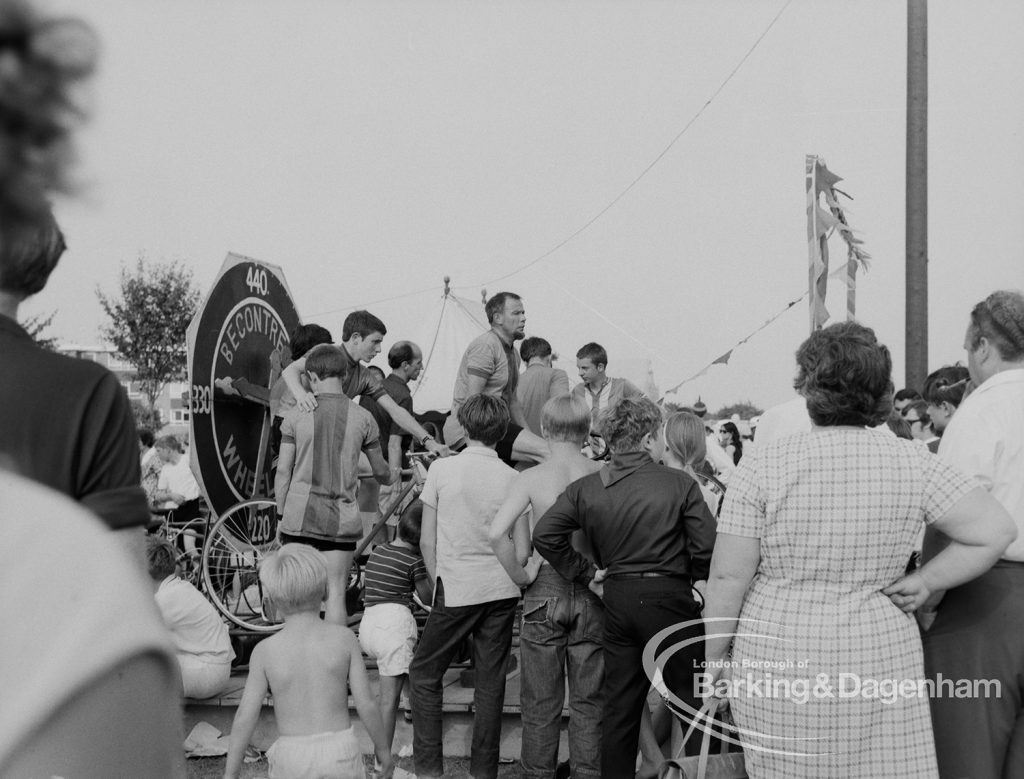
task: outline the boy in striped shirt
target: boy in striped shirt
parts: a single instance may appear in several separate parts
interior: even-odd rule
[[[390,746],[393,741],[401,692],[406,682],[417,639],[417,625],[411,611],[412,599],[414,591],[422,603],[429,604],[434,593],[419,547],[422,505],[416,500],[400,517],[395,541],[375,547],[367,562],[364,575],[365,589],[364,599],[365,609],[359,628],[359,639],[362,650],[369,656],[377,660],[379,676],[379,703],[385,728],[386,743]]]

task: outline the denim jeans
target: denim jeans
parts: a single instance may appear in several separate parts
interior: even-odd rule
[[[473,657],[475,669],[474,722],[471,749],[470,772],[477,779],[493,779],[497,776],[502,712],[506,678],[506,665],[510,651],[518,597],[458,607],[445,606],[443,583],[437,579],[434,604],[423,631],[410,667],[410,690],[413,713],[415,770],[418,775],[440,776],[444,774],[442,750],[442,713],[443,677],[463,640],[469,635],[473,635]]]
[[[604,611],[600,601],[587,587],[565,580],[546,562],[524,596],[523,622],[520,636],[521,674],[522,765],[526,779],[550,779],[555,776],[566,678],[569,692],[569,746],[572,777],[600,776],[600,748],[602,707]]]

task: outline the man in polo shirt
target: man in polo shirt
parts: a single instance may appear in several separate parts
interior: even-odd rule
[[[508,464],[513,460],[543,460],[549,453],[545,441],[527,429],[527,422],[516,393],[519,376],[520,359],[512,344],[524,337],[526,317],[522,299],[513,292],[500,292],[486,302],[485,310],[491,329],[474,339],[467,348],[460,363],[454,388],[451,412],[445,423],[443,434],[447,444],[457,450],[463,448],[468,440],[458,418],[458,411],[467,398],[477,394],[483,394],[503,399],[509,409],[511,420],[504,438],[495,446],[499,457]]]
[[[0,353],[4,362],[0,375],[0,465],[68,495],[98,515],[111,529],[129,529],[141,565],[143,534],[140,528],[150,521],[148,503],[140,482],[140,462],[135,422],[125,391],[113,373],[95,362],[63,356],[39,347],[16,321],[21,302],[42,289],[66,247],[62,233],[50,212],[36,221],[2,220],[0,247]]]
[[[580,348],[576,355],[578,372],[582,381],[573,390],[573,394],[584,400],[591,412],[592,422],[592,431],[598,431],[597,420],[602,411],[611,407],[624,398],[637,398],[643,395],[641,390],[625,378],[614,378],[606,375],[608,360],[607,351],[599,344],[592,342]]]
[[[934,621],[923,637],[926,674],[935,679],[939,673],[944,680],[998,680],[1002,693],[962,698],[946,693],[930,697],[939,769],[942,776],[1001,777],[1024,776],[1024,706],[1020,693],[1020,679],[1024,677],[1024,435],[1024,294],[1016,291],[996,291],[973,308],[965,339],[969,376],[977,388],[963,400],[942,435],[938,455],[974,477],[1010,512],[1019,533],[993,568],[972,581],[928,599],[919,618],[926,625],[933,611]]]
[[[641,713],[649,685],[644,673],[643,655],[646,644],[660,631],[701,617],[694,591],[706,583],[717,527],[696,481],[682,472],[658,464],[664,452],[661,411],[651,400],[643,398],[625,398],[602,414],[601,425],[611,452],[611,462],[596,473],[572,482],[534,527],[533,546],[565,580],[588,586],[602,598],[605,610],[604,656],[606,705],[602,721],[601,777],[634,776]],[[694,689],[693,671],[704,658],[701,641],[679,649],[664,666],[663,677],[668,689],[692,706],[701,705]],[[662,652],[683,639],[700,638],[703,633],[699,622],[671,634],[657,651]],[[597,566],[572,547],[572,534],[581,529],[595,556]],[[603,582],[594,580],[599,568],[607,572]]]

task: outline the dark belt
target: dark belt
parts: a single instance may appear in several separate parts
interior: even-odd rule
[[[625,572],[612,574],[608,574],[606,578],[611,579],[627,580],[632,579],[659,578],[671,578],[687,580],[689,577],[683,574],[673,574],[657,572]]]

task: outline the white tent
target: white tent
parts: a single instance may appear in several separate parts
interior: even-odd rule
[[[421,376],[412,388],[414,407],[419,414],[429,410],[450,411],[456,376],[461,359],[470,342],[488,329],[483,304],[460,297],[451,292],[447,276],[443,293],[435,303],[433,310],[422,318],[420,328],[413,340],[420,345],[423,352],[424,367]]]
[[[395,299],[368,304],[369,308],[384,321],[388,328],[384,353],[372,362],[387,372],[386,351],[396,340],[411,340],[421,347],[424,359],[424,369],[419,381],[411,384],[415,412],[450,411],[454,385],[460,361],[470,342],[488,329],[482,297],[471,299],[459,296],[451,291],[449,278],[445,277],[442,292],[422,292]],[[570,298],[545,299],[539,307],[542,312],[559,311],[557,316],[539,315],[528,324],[527,335],[541,335],[551,342],[557,355],[554,365],[566,371],[572,387],[579,381],[576,368],[575,351],[587,341],[596,340],[610,349],[609,375],[629,379],[655,401],[660,397],[654,375],[652,360],[646,356],[630,356],[630,349],[636,345],[622,339],[608,340],[615,328],[609,328],[592,312],[582,308]],[[340,334],[342,315],[337,322],[324,321]],[[534,298],[540,295],[532,291]]]

